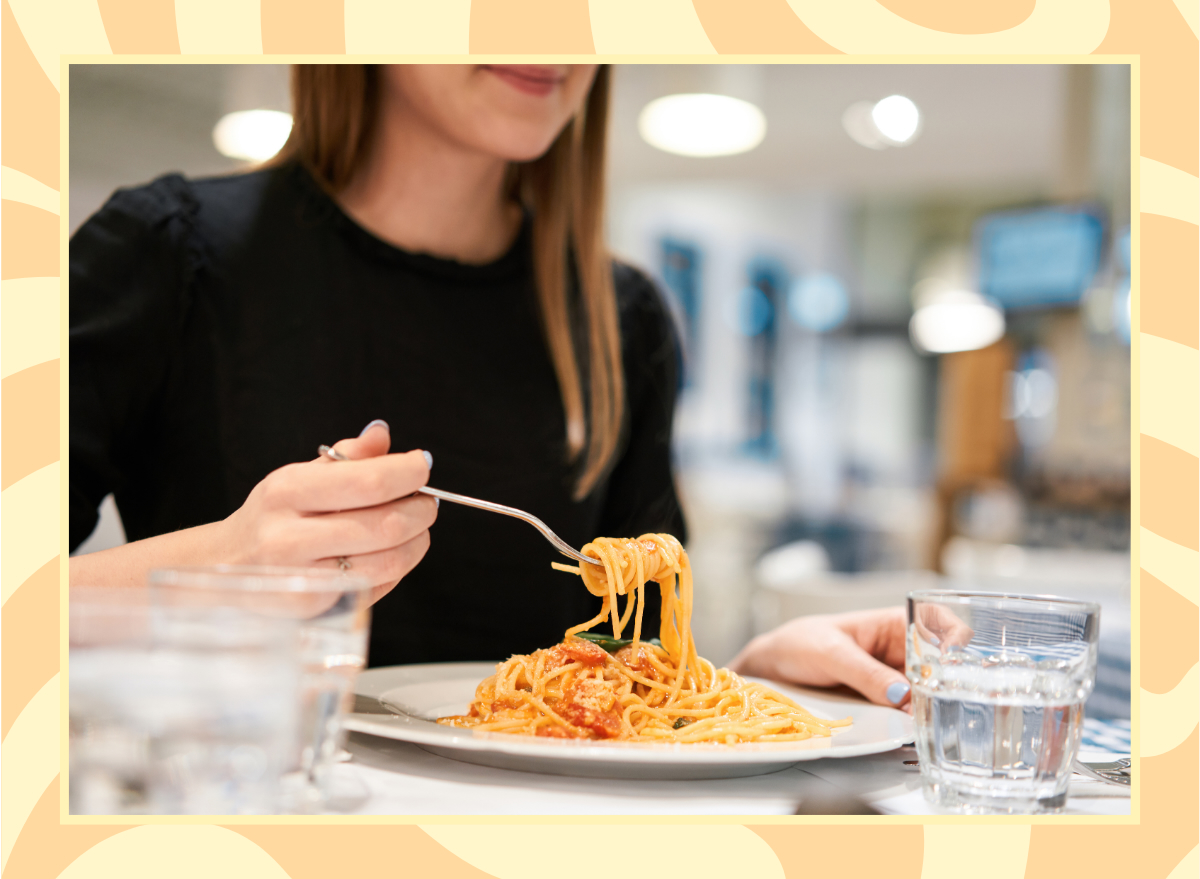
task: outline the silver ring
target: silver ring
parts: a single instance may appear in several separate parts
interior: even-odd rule
[[[336,560],[339,570],[344,571],[350,570],[352,566],[350,560],[345,556],[340,556]]]
[[[319,455],[335,461],[348,461],[350,459],[335,449],[327,445],[321,444],[318,448]]]

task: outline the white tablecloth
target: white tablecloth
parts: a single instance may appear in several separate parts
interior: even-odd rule
[[[353,759],[337,767],[337,788],[360,796],[353,814],[439,815],[775,815],[796,813],[831,814],[850,812],[864,804],[881,813],[914,815],[939,813],[922,795],[917,767],[904,764],[917,758],[911,747],[865,757],[808,761],[774,774],[746,778],[681,781],[590,779],[511,771],[474,765],[431,754],[409,743],[354,732],[346,745]],[[1129,815],[1128,789],[1074,777],[1066,815]],[[1081,760],[1114,760],[1112,752],[1081,752]]]

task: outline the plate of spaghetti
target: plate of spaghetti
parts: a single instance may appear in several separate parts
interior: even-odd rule
[[[691,629],[693,591],[690,564],[681,544],[671,535],[647,534],[635,539],[598,538],[581,551],[602,564],[553,567],[580,577],[585,587],[603,601],[599,615],[566,631],[562,643],[498,663],[452,663],[373,669],[358,676],[356,710],[345,722],[350,730],[408,741],[444,757],[498,767],[568,775],[651,778],[729,777],[769,773],[808,759],[855,756],[890,750],[912,740],[912,719],[905,713],[850,697],[747,678],[715,666],[697,654]],[[648,587],[656,586],[662,599],[658,636],[644,638],[642,620]],[[593,631],[607,622],[611,631]]]

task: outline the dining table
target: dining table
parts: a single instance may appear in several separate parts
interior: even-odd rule
[[[848,814],[922,815],[954,814],[928,803],[923,795],[916,750],[911,744],[880,753],[851,757],[808,760],[768,774],[745,777],[678,780],[576,777],[482,766],[435,754],[414,743],[352,731],[333,777],[343,798],[340,813],[364,815],[620,816],[637,815],[693,816],[704,815],[733,816]],[[1130,787],[1091,779],[1073,774],[1064,815],[1130,815]],[[1111,762],[1129,755],[1129,721],[1086,719],[1078,759],[1087,762]]]

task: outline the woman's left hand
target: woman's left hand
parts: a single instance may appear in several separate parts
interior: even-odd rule
[[[729,665],[734,672],[809,686],[848,685],[877,704],[910,709],[909,700],[910,686],[901,671],[905,661],[906,616],[903,607],[800,617],[752,640]]]

